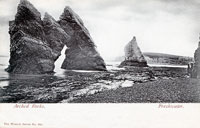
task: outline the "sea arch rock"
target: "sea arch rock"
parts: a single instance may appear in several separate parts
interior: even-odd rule
[[[65,44],[68,48],[66,51],[66,57],[62,65],[62,68],[67,69],[92,70],[106,70],[105,62],[97,51],[94,43],[88,31],[85,27],[82,21],[79,17],[70,7],[66,7],[58,22],[51,16],[46,12],[42,21],[41,18],[41,14],[29,1],[25,0],[21,0],[18,6],[16,15],[15,16],[15,20],[9,22],[10,46],[10,58],[9,62],[10,64],[6,70],[11,73],[24,74],[38,74],[49,73],[53,72],[55,66],[54,64],[55,62],[61,54],[61,51]]]
[[[70,37],[61,27],[53,17],[46,12],[43,19],[43,27],[45,35],[45,37],[47,41],[47,45],[52,49],[55,54],[56,54],[57,58],[61,55],[61,52],[65,44],[67,44],[68,41],[69,43]]]

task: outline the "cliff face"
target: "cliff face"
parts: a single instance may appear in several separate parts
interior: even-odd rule
[[[194,71],[193,71],[195,75],[196,78],[200,78],[200,43],[199,41],[199,45],[195,52],[194,57],[194,62],[195,60],[194,67]]]
[[[54,66],[54,61],[56,57],[51,48],[47,46],[47,42],[45,38],[45,34],[43,29],[41,17],[40,13],[37,10],[31,3],[25,0],[21,0],[19,5],[18,6],[17,13],[15,16],[15,20],[9,22],[10,45],[10,58],[9,62],[10,64],[8,68],[7,67],[7,71],[13,73],[34,74],[38,74],[42,73],[53,72]]]
[[[96,49],[96,47],[88,31],[84,25],[82,20],[80,18],[70,7],[66,7],[64,10],[63,14],[60,16],[60,20],[58,22],[67,34],[71,37],[69,42],[66,44],[68,48],[65,53],[66,55],[66,57],[62,65],[62,68],[65,69],[87,70],[106,70],[105,62],[104,61]]]
[[[47,12],[41,21],[41,14],[31,3],[26,0],[21,0],[19,6],[18,4],[17,12],[15,16],[15,20],[9,22],[10,46],[10,54],[9,67],[5,70],[11,73],[26,74],[37,74],[48,73],[53,72],[55,66],[54,64],[55,62],[61,54],[61,51],[65,44],[68,48],[66,51],[66,58],[62,64],[62,68],[67,69],[95,70],[106,70],[104,60],[100,56],[95,47],[94,43],[91,38],[88,31],[84,26],[82,21],[77,14],[76,14],[68,7],[66,7],[64,13],[61,15],[59,23],[51,16]]]
[[[151,53],[147,52],[149,53],[143,53],[144,56],[147,61],[148,64],[157,64],[172,65],[188,65],[188,64],[193,62],[193,60],[194,62],[193,57],[181,56],[168,54],[158,53]]]
[[[137,44],[136,38],[134,36],[133,39],[126,45],[124,49],[125,55],[125,60],[120,64],[121,68],[123,66],[132,66],[145,67],[147,66],[147,62],[144,57],[140,49]]]

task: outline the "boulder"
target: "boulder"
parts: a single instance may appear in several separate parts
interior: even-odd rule
[[[124,49],[125,55],[125,59],[122,63],[121,61],[120,67],[127,66],[145,67],[147,67],[147,62],[144,57],[139,47],[138,46],[137,42],[135,37],[133,37],[133,39],[126,45]]]
[[[54,68],[54,61],[56,60],[57,56],[49,46],[45,37],[45,33],[43,27],[41,18],[41,14],[38,11],[31,3],[26,0],[21,0],[19,6],[18,4],[17,13],[15,16],[15,20],[9,22],[10,45],[10,58],[9,62],[10,64],[8,68],[5,70],[11,73],[24,74],[37,74],[53,72]]]
[[[60,16],[60,20],[58,22],[60,25],[69,36],[70,34],[70,39],[67,43],[66,41],[66,46],[68,47],[65,53],[66,55],[66,57],[61,67],[61,68],[65,69],[84,70],[102,70],[102,71],[106,70],[105,62],[96,49],[96,47],[86,27],[85,27],[83,22],[77,14],[69,7],[65,7],[63,14]]]

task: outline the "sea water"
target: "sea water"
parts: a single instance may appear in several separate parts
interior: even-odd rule
[[[4,70],[8,67],[9,63],[9,57],[7,56],[0,56],[0,87],[7,86],[8,84],[9,79],[11,79],[9,76],[9,73],[8,73]],[[55,73],[54,76],[61,77],[66,77],[65,69],[61,69],[61,65],[64,59],[64,56],[61,56],[55,63],[55,70],[54,68]],[[107,61],[106,64],[106,66],[109,72],[110,71],[122,70],[125,68],[120,68],[118,67],[120,63],[121,62],[117,62]],[[176,67],[187,68],[187,65],[171,65],[155,64],[147,64],[151,67]],[[12,80],[14,76],[14,78],[19,79],[23,79],[21,78],[19,77],[24,77],[24,79],[33,77],[42,76],[40,75],[17,75],[15,76],[13,74],[12,76]],[[79,70],[73,70],[71,71],[78,72],[97,72],[99,71],[95,71]]]
[[[101,74],[101,71],[97,71],[77,70],[65,70],[60,68],[64,58],[63,56],[59,57],[59,58],[55,63],[55,70],[54,68],[55,73],[53,74],[39,75],[17,74],[10,74],[5,71],[9,64],[9,57],[7,56],[0,56],[0,89],[4,89],[0,91],[2,91],[6,88],[9,87],[11,88],[9,94],[12,94],[12,90],[15,89],[16,93],[21,93],[21,90],[24,94],[27,91],[31,90],[39,93],[42,88],[42,92],[41,95],[44,96],[47,94],[51,96],[53,95],[47,93],[45,89],[51,88],[51,84],[57,84],[51,89],[55,90],[59,89],[59,92],[62,92],[62,87],[65,90],[72,85],[65,86],[68,81],[71,80],[73,81],[69,83],[76,83],[72,77],[80,76],[85,74],[87,77],[88,73],[91,74],[97,75]],[[68,102],[74,99],[75,98],[80,97],[84,95],[88,95],[96,93],[102,91],[107,90],[116,89],[120,87],[130,87],[134,85],[133,81],[127,80],[114,80],[104,79],[106,80],[100,80],[95,82],[97,83],[88,84],[88,86],[84,86],[83,88],[76,88],[72,90],[70,89],[69,88],[68,93],[70,93],[70,97],[66,99],[62,99],[64,100],[60,102]],[[108,70],[111,74],[119,71],[120,70],[125,70],[124,68],[120,68],[118,67],[120,63],[121,62],[117,62],[107,61],[106,66]],[[168,65],[162,65],[154,64],[156,65],[151,65],[149,66],[158,67],[186,67],[188,66]],[[77,74],[75,75],[72,74]]]
[[[7,86],[8,85],[8,81],[9,75],[5,70],[7,67],[9,62],[7,61],[9,61],[9,57],[5,56],[0,56],[0,87]]]

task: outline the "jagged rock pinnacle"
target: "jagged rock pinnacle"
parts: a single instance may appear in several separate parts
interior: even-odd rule
[[[58,58],[61,54],[61,51],[63,48],[65,44],[67,44],[70,38],[70,37],[61,27],[52,16],[47,13],[45,13],[43,20],[43,24],[45,35],[47,42],[48,45],[57,55]]]
[[[25,0],[21,0],[18,6],[16,15],[15,16],[15,20],[9,22],[10,46],[10,55],[9,66],[6,70],[11,73],[26,74],[37,74],[48,73],[53,72],[55,66],[54,64],[55,62],[61,54],[61,51],[65,44],[68,48],[66,51],[66,57],[61,67],[65,69],[100,70],[106,70],[104,61],[99,54],[96,49],[93,41],[88,31],[80,18],[70,7],[66,7],[58,22],[50,15],[46,12],[42,21],[41,18],[41,14],[29,1]]]
[[[71,39],[70,40],[67,44],[68,49],[66,51],[66,57],[62,65],[62,68],[65,69],[87,70],[106,70],[105,62],[96,49],[94,42],[91,37],[88,30],[87,29],[84,25],[83,21],[81,19],[69,6],[65,7],[64,11],[60,17],[60,19],[58,22],[65,31],[66,33],[70,35]]]
[[[40,13],[29,1],[25,0],[21,0],[18,6],[17,10],[17,14],[15,16],[15,21],[18,22],[22,22],[28,20],[37,20],[39,23],[41,20],[41,15]]]
[[[125,55],[125,61],[124,61],[119,65],[122,66],[147,66],[147,62],[144,57],[139,47],[138,46],[135,35],[132,40],[126,45],[124,49]]]

